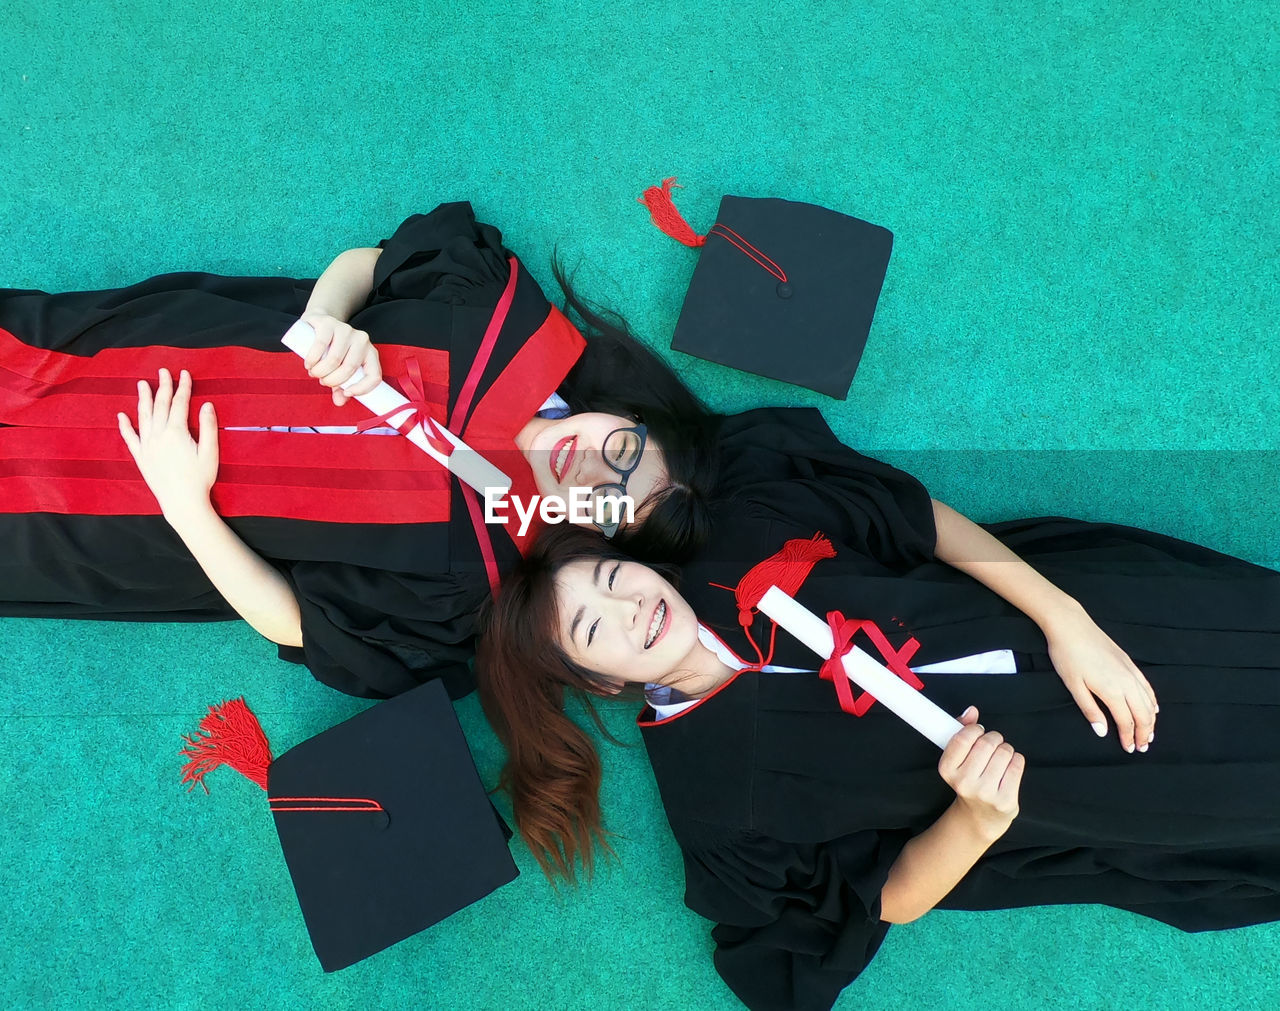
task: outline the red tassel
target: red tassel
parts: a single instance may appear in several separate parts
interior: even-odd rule
[[[643,196],[637,200],[647,206],[653,223],[666,234],[687,246],[696,248],[705,245],[706,235],[698,235],[683,217],[675,206],[671,194],[672,187],[680,188],[676,182],[676,177],[669,177],[663,181],[661,187],[652,186],[645,190]]]
[[[778,552],[756,565],[744,575],[735,588],[735,596],[739,611],[739,622],[745,629],[752,624],[754,611],[763,596],[771,586],[776,585],[787,594],[793,596],[806,579],[816,562],[822,559],[835,557],[835,551],[828,539],[817,533],[810,539],[789,539]]]
[[[772,622],[768,654],[764,653],[754,639],[751,630],[754,620],[754,612],[764,594],[774,585],[792,597],[803,583],[818,560],[835,557],[836,553],[829,540],[820,533],[815,533],[811,539],[789,539],[778,552],[751,568],[733,588],[714,583],[709,585],[733,591],[739,612],[738,620],[759,659],[751,669],[761,669],[771,661],[776,641],[777,624]]]
[[[203,777],[221,765],[228,765],[265,790],[267,786],[267,770],[273,759],[268,741],[256,717],[241,697],[210,707],[195,734],[183,737],[187,745],[180,753],[191,760],[184,766],[182,783],[191,782],[191,789],[198,783],[209,793]]]

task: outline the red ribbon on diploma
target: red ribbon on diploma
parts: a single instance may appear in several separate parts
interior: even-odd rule
[[[402,435],[407,435],[418,424],[422,424],[430,442],[435,446],[437,441],[432,438],[427,426],[432,420],[429,416],[429,411],[422,379],[421,368],[416,358],[410,357],[404,360],[406,375],[399,380],[401,391],[408,401],[408,405],[402,405],[376,417],[365,420],[356,426],[357,433],[363,433],[371,429],[391,424],[391,419],[409,409],[410,413],[400,422],[393,425]],[[447,450],[436,446],[442,453]],[[445,443],[451,452],[451,444]]]
[[[896,651],[874,621],[847,619],[838,610],[827,613],[827,620],[834,642],[833,655],[823,663],[818,676],[833,683],[841,709],[858,717],[863,716],[877,700],[865,691],[855,698],[851,684],[844,670],[842,659],[853,648],[852,641],[858,631],[864,631],[881,654],[886,666],[901,679],[916,690],[923,690],[924,684],[908,666],[908,662],[920,647],[917,639],[911,637]]]

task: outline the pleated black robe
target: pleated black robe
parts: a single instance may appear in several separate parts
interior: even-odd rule
[[[1001,731],[1027,758],[1018,819],[942,903],[943,908],[990,909],[1061,903],[1102,903],[1149,916],[1191,932],[1280,919],[1280,573],[1147,531],[1049,517],[994,525],[991,532],[1078,600],[1144,671],[1159,697],[1158,738],[1147,754],[1124,754],[1113,731],[1097,739],[1052,668],[1038,626],[979,583],[932,558],[935,535],[929,496],[914,478],[842,447],[815,410],[760,410],[725,421],[731,494],[720,505],[718,536],[683,573],[681,590],[699,616],[742,658],[755,661],[731,593],[708,583],[731,585],[790,538],[827,534],[838,555],[818,562],[796,595],[811,611],[874,619],[896,649],[912,634],[921,644],[912,666],[998,649],[1015,650],[1018,674],[922,674],[926,694],[951,714],[978,705],[984,727]],[[639,720],[670,823],[684,854],[688,906],[715,922],[716,966],[727,983],[751,1008],[826,1008],[871,960],[889,929],[879,918],[879,893],[906,840],[927,828],[955,798],[936,771],[939,750],[877,703],[861,719],[840,711],[832,685],[813,675],[744,672],[697,705],[658,724],[647,709]],[[818,659],[783,631],[770,662],[789,667],[817,667]],[[750,633],[767,652],[770,622],[757,614]]]
[[[354,425],[370,417],[358,404],[338,408],[279,339],[302,312],[314,281],[185,273],[164,275],[121,290],[62,294],[0,290],[0,541],[0,614],[131,620],[216,620],[236,617],[162,517],[116,430],[116,411],[136,417],[136,380],[154,380],[158,367],[192,371],[194,405],[212,399],[219,415],[220,466],[213,503],[238,535],[286,576],[301,606],[303,647],[280,647],[281,657],[306,664],[319,680],[350,694],[386,698],[441,676],[454,697],[469,690],[474,614],[489,592],[488,570],[459,483],[403,437],[227,430],[243,426]],[[476,222],[469,203],[453,203],[408,219],[381,246],[372,296],[350,321],[379,346],[385,378],[402,381],[407,358],[419,358],[430,412],[513,477],[516,494],[532,493],[532,475],[509,439],[556,389],[585,343],[503,245],[499,230]],[[510,304],[467,405],[457,403],[504,294]],[[503,526],[489,526],[494,566],[502,572],[518,559],[519,547]]]

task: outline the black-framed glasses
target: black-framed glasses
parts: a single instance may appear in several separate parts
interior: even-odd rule
[[[641,461],[647,440],[647,427],[641,423],[629,427],[617,429],[608,434],[602,444],[602,459],[619,477],[619,481],[593,486],[590,506],[593,525],[607,538],[612,538],[618,530],[624,517],[625,503],[620,501],[626,494],[627,482]]]

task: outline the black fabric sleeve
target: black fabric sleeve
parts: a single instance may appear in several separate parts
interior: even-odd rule
[[[852,450],[837,439],[820,413],[813,408],[770,408],[728,419],[721,449],[725,456],[727,491],[749,502],[754,513],[809,534],[820,531],[836,542],[854,546],[888,567],[902,572],[933,560],[936,538],[932,501],[925,487],[910,474]]]
[[[299,604],[303,647],[279,646],[280,659],[305,664],[317,680],[346,694],[370,698],[390,698],[435,678],[443,680],[450,698],[461,698],[475,688],[469,662],[473,652],[474,616],[480,604],[476,592],[487,592],[487,585],[475,590],[445,574],[434,578],[402,577],[410,582],[402,583],[395,575],[341,563],[297,563],[285,574]]]
[[[488,289],[495,287],[500,291],[509,276],[508,252],[503,246],[501,233],[496,227],[476,222],[470,203],[459,202],[441,205],[428,214],[416,214],[405,220],[393,235],[378,244],[382,251],[375,268],[371,305],[390,299],[421,298],[457,305],[470,304],[480,295],[480,301],[491,305],[496,299],[487,296]]]
[[[876,953],[890,926],[879,919],[881,889],[906,837],[867,831],[822,844],[789,844],[745,830],[727,843],[685,849],[686,902],[693,910],[717,923],[712,932],[717,971],[743,1003],[755,1011],[829,1009],[845,986],[855,979]]]

